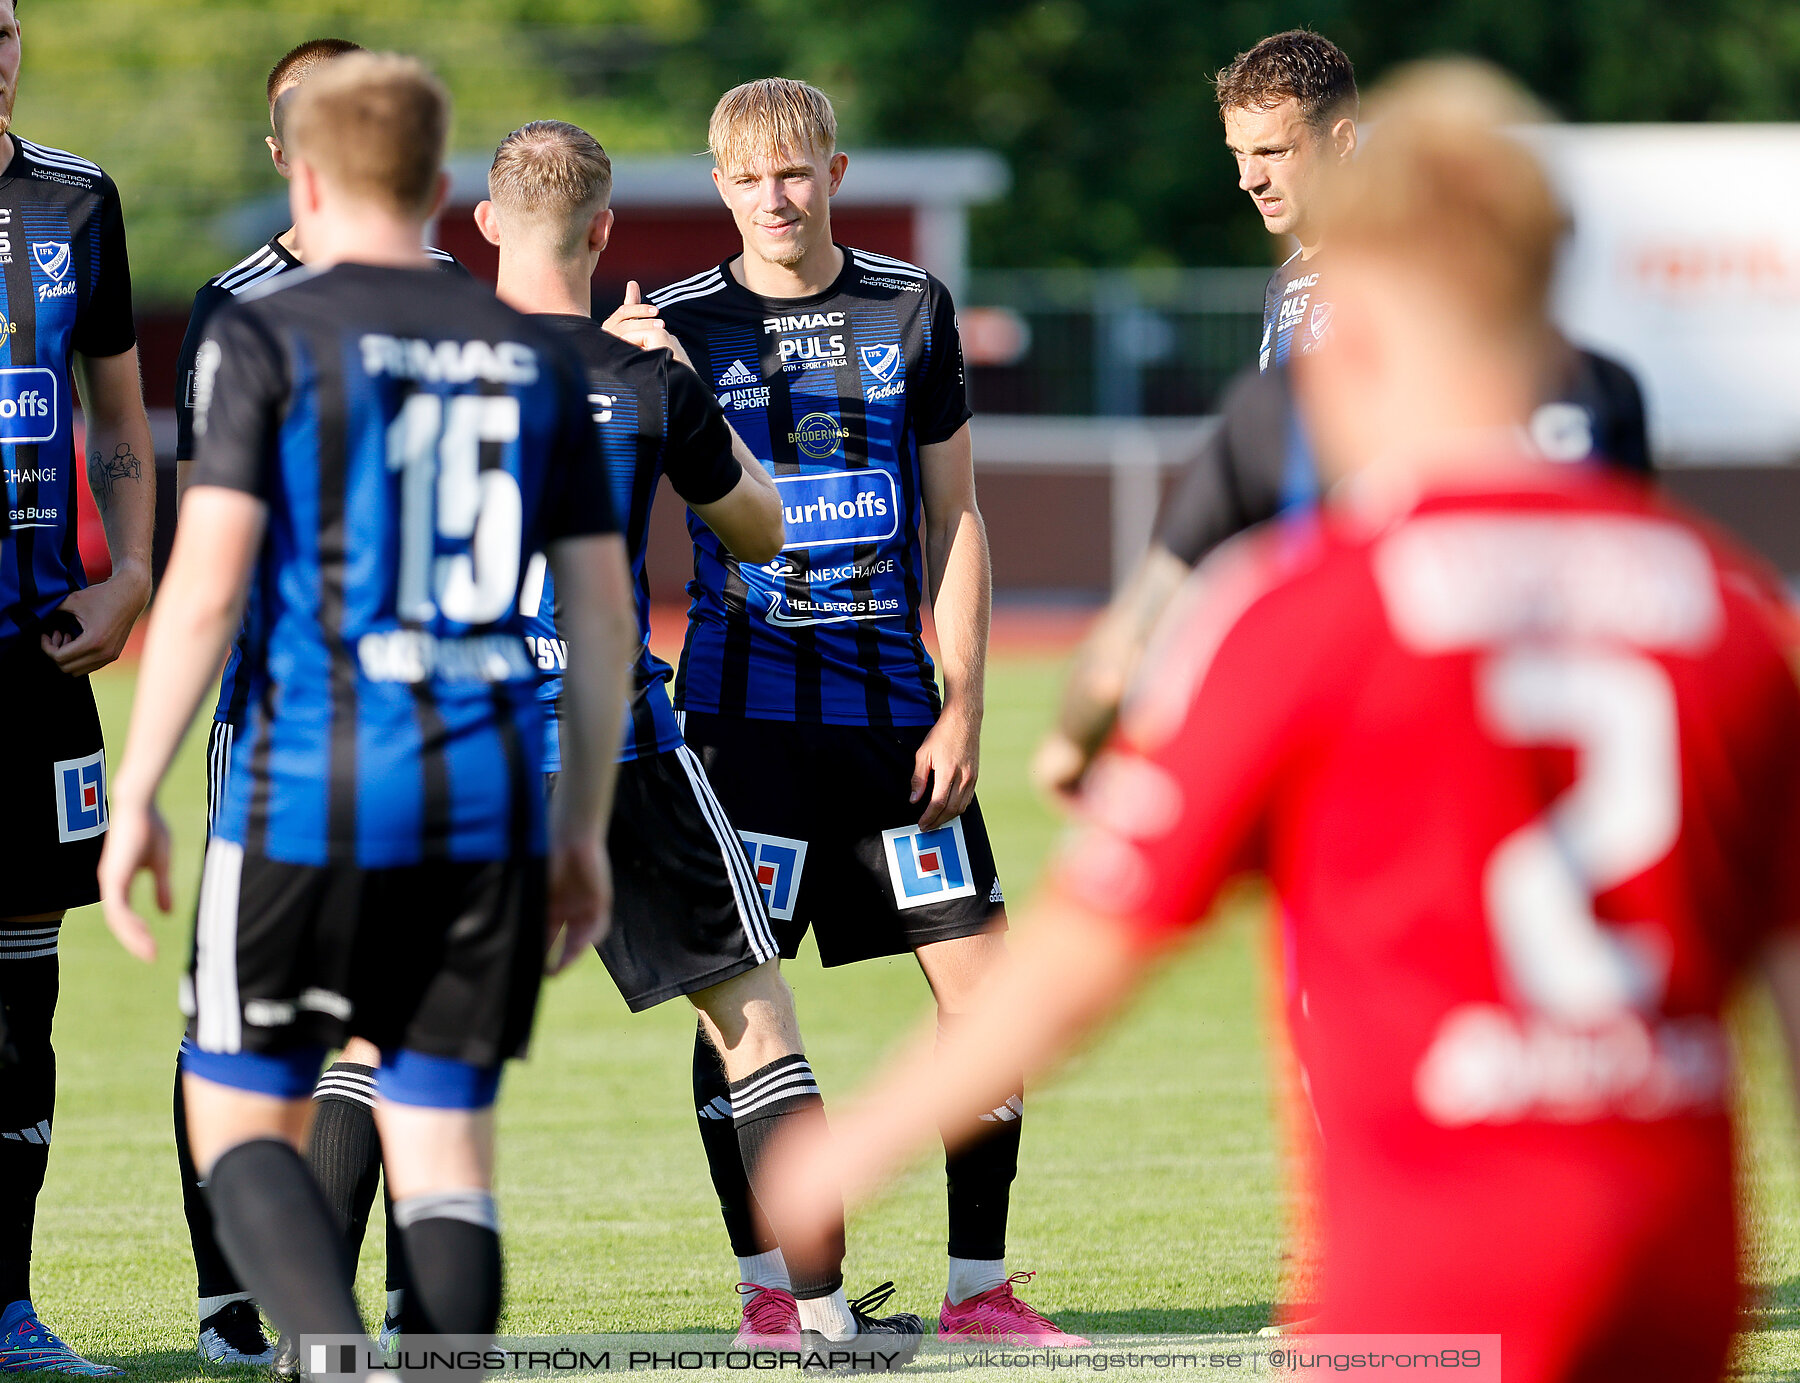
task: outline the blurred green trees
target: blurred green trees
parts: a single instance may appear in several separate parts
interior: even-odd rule
[[[100,160],[123,188],[141,298],[180,301],[234,249],[216,239],[216,213],[277,184],[259,140],[266,129],[260,89],[269,63],[294,41],[329,33],[424,55],[449,82],[459,102],[455,147],[483,151],[521,120],[552,114],[588,125],[615,152],[698,151],[711,103],[726,85],[772,71],[818,82],[837,99],[845,145],[983,145],[1009,157],[1016,182],[1009,200],[976,216],[974,258],[984,265],[1260,262],[1269,248],[1234,182],[1212,105],[1209,74],[1262,34],[1304,22],[1342,43],[1366,84],[1397,60],[1442,51],[1478,52],[1511,68],[1567,117],[1586,120],[1782,120],[1800,108],[1800,8],[1780,0],[1462,0],[1434,5],[1353,0],[854,0],[310,0],[24,0],[25,69],[15,124],[25,136]]]

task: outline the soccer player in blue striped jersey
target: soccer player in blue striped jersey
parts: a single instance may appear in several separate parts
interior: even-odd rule
[[[1357,143],[1358,96],[1352,63],[1339,47],[1321,35],[1302,29],[1271,35],[1236,57],[1215,77],[1215,89],[1228,145],[1238,165],[1239,187],[1250,195],[1270,235],[1290,237],[1298,245],[1271,277],[1265,295],[1259,365],[1265,371],[1321,344],[1330,330],[1331,306],[1323,292],[1318,257],[1323,235],[1318,209],[1334,173],[1353,157]]]
[[[352,1259],[358,1254],[380,1174],[379,1144],[373,1124],[375,1049],[354,1039],[319,1079],[317,1112],[309,1135],[308,1160],[344,1228]],[[205,1195],[187,1143],[182,1083],[177,1071],[173,1096],[176,1151],[197,1282],[198,1354],[203,1363],[225,1365],[274,1363],[278,1377],[293,1378],[299,1364],[290,1347],[277,1356],[263,1335],[260,1318],[215,1241]],[[199,348],[217,308],[303,266],[306,251],[292,225],[198,289],[176,364],[176,461],[178,499],[194,457],[193,398]],[[264,140],[277,173],[290,177],[285,148],[285,120],[300,84],[323,64],[362,48],[342,38],[317,38],[300,43],[280,56],[267,75],[265,90],[271,132]],[[223,795],[234,737],[248,714],[249,678],[243,675],[243,655],[253,632],[245,628],[234,641],[224,669],[207,744],[207,804],[209,824]],[[388,1302],[383,1337],[391,1337],[398,1316],[403,1270],[391,1217],[388,1226]],[[446,252],[428,245],[424,253],[445,272],[465,276],[468,272]]]
[[[79,1357],[37,1319],[30,1280],[35,1208],[50,1158],[56,1086],[52,1029],[59,984],[58,938],[65,910],[96,901],[95,868],[108,826],[105,752],[89,675],[117,658],[149,594],[155,477],[151,436],[141,397],[128,258],[119,195],[111,179],[87,158],[27,141],[10,129],[21,59],[20,34],[13,0],[0,0],[0,396],[0,506],[11,535],[0,542],[0,672],[9,729],[0,761],[0,1007],[17,1060],[0,1067],[0,1369],[92,1374],[118,1372]],[[91,585],[79,548],[77,498],[83,482],[92,491],[106,534],[112,574]],[[86,458],[77,450],[73,403],[78,388],[83,407]]]
[[[787,544],[770,564],[738,563],[698,521],[689,520],[697,558],[688,636],[674,695],[688,743],[699,756],[765,882],[784,955],[792,956],[810,925],[825,966],[907,952],[916,955],[949,1026],[1000,953],[1005,904],[975,792],[991,597],[986,534],[976,502],[961,351],[953,304],[943,284],[915,265],[833,242],[828,203],[846,173],[829,99],[808,84],[771,78],[734,88],[717,103],[709,130],[715,182],[742,235],[742,253],[621,309],[611,320],[623,332],[667,330],[678,338],[782,493]],[[1014,1340],[1061,1344],[1070,1338],[1017,1298],[1004,1261],[1009,1188],[1016,1172],[1023,1099],[1019,1092],[992,1111],[993,1136],[948,1158],[949,1271],[939,1335],[964,1338],[962,1321],[1006,1314]],[[697,1054],[696,1106],[726,1095],[723,1077]],[[944,676],[942,697],[921,633],[924,602],[930,598]],[[730,1174],[714,1156],[715,1182]]]
[[[702,1140],[732,1171],[720,1199],[735,1214],[744,1184],[757,1184],[762,1154],[783,1129],[822,1119],[822,1099],[802,1045],[791,992],[779,973],[777,941],[749,860],[697,757],[685,745],[664,687],[671,670],[649,650],[649,597],[643,562],[651,509],[660,476],[739,562],[768,562],[781,551],[783,527],[775,482],[726,424],[721,408],[671,339],[644,351],[605,331],[591,316],[591,279],[612,227],[610,160],[590,133],[562,122],[540,120],[502,140],[489,173],[490,199],[475,209],[478,228],[499,250],[498,296],[564,337],[585,363],[594,419],[634,568],[641,643],[608,848],[615,867],[614,922],[600,953],[633,1012],[685,994],[699,1011],[705,1054],[723,1062],[728,1096],[701,1114]],[[874,1335],[883,1351],[910,1358],[922,1339],[922,1321],[909,1313],[877,1318],[874,1292],[851,1303],[844,1294],[841,1250],[823,1271],[794,1282],[776,1250],[739,1258],[740,1343],[800,1343],[800,1301],[831,1343]],[[538,592],[528,579],[525,596],[546,699],[557,697],[566,647],[556,626],[551,583]],[[545,772],[560,767],[552,740]],[[739,1239],[755,1235],[753,1224],[733,1230]]]
[[[326,65],[300,88],[289,120],[290,200],[310,267],[219,311],[198,356],[195,471],[147,646],[100,879],[110,927],[133,954],[150,958],[154,942],[127,899],[133,874],[150,867],[168,905],[168,847],[154,793],[239,621],[246,581],[262,614],[247,659],[251,711],[208,847],[187,1001],[191,1022],[183,1064],[192,1149],[207,1182],[218,1237],[241,1281],[288,1333],[362,1335],[338,1228],[298,1150],[324,1051],[356,1034],[382,1049],[377,1124],[410,1272],[402,1322],[406,1332],[489,1334],[500,1306],[500,1254],[492,1192],[493,1108],[503,1061],[524,1052],[548,945],[559,968],[603,931],[610,888],[601,838],[611,801],[613,733],[621,715],[632,628],[623,546],[598,459],[579,363],[556,341],[473,282],[444,280],[422,251],[422,229],[448,190],[441,164],[450,103],[441,85],[412,59],[356,53]],[[574,656],[566,678],[563,788],[547,828],[539,776],[543,720],[517,602],[527,563],[545,550],[560,581]]]

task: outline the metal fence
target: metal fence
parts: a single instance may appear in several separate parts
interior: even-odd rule
[[[1000,348],[971,352],[971,389],[977,409],[987,413],[1124,416],[1192,416],[1209,414],[1231,375],[1254,362],[1259,344],[1261,308],[1268,269],[1149,269],[1145,270],[980,270],[970,273],[964,304],[973,311],[996,310],[1011,321],[1010,346],[1003,331]]]

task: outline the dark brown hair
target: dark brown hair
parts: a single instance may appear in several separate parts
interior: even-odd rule
[[[364,51],[360,45],[346,39],[326,37],[308,40],[290,49],[272,67],[266,80],[266,96],[270,109],[271,122],[279,139],[285,120],[285,110],[278,116],[277,101],[284,89],[296,86],[322,64],[350,53]]]
[[[1231,108],[1266,110],[1289,98],[1296,100],[1303,118],[1314,127],[1325,127],[1339,118],[1357,115],[1358,95],[1353,67],[1347,55],[1331,41],[1308,29],[1294,29],[1266,37],[1218,72],[1214,84],[1221,113]]]

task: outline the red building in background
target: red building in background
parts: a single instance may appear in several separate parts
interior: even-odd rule
[[[1002,196],[1010,181],[1005,163],[993,153],[977,150],[883,151],[851,152],[847,175],[832,203],[833,231],[838,241],[921,264],[957,293],[963,286],[967,268],[967,208]],[[646,291],[700,271],[738,252],[739,237],[711,179],[711,159],[701,156],[621,157],[613,161],[615,230],[596,274],[596,305],[602,315],[622,298],[625,282],[636,278]],[[487,159],[453,159],[451,203],[438,224],[436,243],[483,277],[493,278],[497,255],[471,223],[472,208],[486,196]]]

